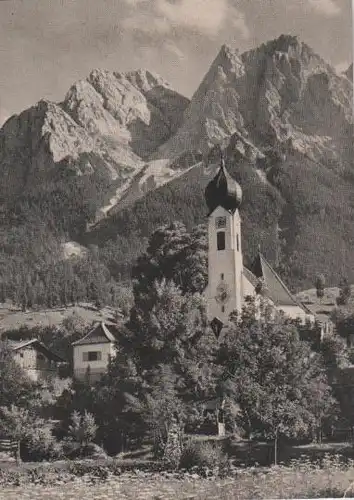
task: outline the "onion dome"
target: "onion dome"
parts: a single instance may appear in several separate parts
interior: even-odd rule
[[[233,213],[240,207],[242,199],[242,190],[239,184],[230,176],[225,167],[224,159],[222,157],[220,168],[214,179],[210,181],[205,190],[205,199],[210,212],[211,213],[219,206],[232,213]]]

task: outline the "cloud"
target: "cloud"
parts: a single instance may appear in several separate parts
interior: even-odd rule
[[[230,12],[228,17],[231,23],[232,27],[236,29],[240,34],[243,39],[247,40],[249,39],[251,34],[246,22],[244,14],[239,11],[235,8],[231,6],[230,11]]]
[[[226,19],[228,8],[228,4],[227,0],[183,0],[173,3],[167,0],[156,0],[156,9],[158,13],[166,18],[170,22],[172,26],[179,26],[197,30],[199,32],[211,35],[216,35]]]
[[[136,13],[132,16],[128,17],[122,21],[121,26],[125,29],[132,31],[153,35],[153,34],[164,35],[171,31],[171,27],[169,22],[162,18],[152,16],[151,13],[142,11]]]
[[[186,56],[184,52],[174,43],[171,41],[168,40],[163,42],[163,48],[167,51],[173,55],[177,57],[178,60],[182,60],[186,58]]]
[[[312,7],[317,11],[322,14],[328,17],[332,17],[341,14],[341,9],[337,3],[336,0],[308,0],[311,7]]]
[[[238,30],[241,37],[248,38],[249,32],[243,14],[230,4],[230,0],[151,0],[147,4],[146,0],[123,0],[129,5],[135,7],[129,16],[123,20],[123,27],[132,31],[138,31],[148,34],[158,33],[163,34],[171,33],[181,30],[186,30],[210,37],[214,37],[220,33],[221,29],[228,25]]]
[[[125,4],[130,5],[128,6],[136,7],[147,2],[149,0],[123,0]]]

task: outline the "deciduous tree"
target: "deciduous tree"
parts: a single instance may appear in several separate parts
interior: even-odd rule
[[[319,420],[332,411],[333,399],[319,355],[312,351],[307,343],[300,340],[298,331],[294,325],[288,324],[280,317],[271,321],[255,320],[251,321],[249,315],[245,315],[247,322],[234,323],[227,333],[220,347],[218,359],[223,368],[223,375],[221,379],[221,386],[224,392],[235,400],[241,408],[239,422],[249,437],[254,436],[262,437],[273,441],[276,461],[279,438],[309,436],[319,424]],[[317,404],[320,397],[321,409]]]

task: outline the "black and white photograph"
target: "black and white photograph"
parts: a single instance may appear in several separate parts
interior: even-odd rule
[[[354,185],[353,0],[0,0],[0,500],[216,500],[354,498]]]

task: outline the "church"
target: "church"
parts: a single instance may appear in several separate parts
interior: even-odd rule
[[[216,175],[208,184],[205,191],[205,199],[209,210],[208,219],[208,283],[205,293],[208,319],[215,333],[220,334],[222,327],[226,324],[231,313],[235,311],[240,313],[247,297],[256,297],[261,282],[264,290],[263,294],[267,302],[276,309],[292,319],[300,319],[303,324],[307,321],[314,322],[315,318],[312,312],[296,299],[261,253],[259,252],[250,269],[246,268],[243,263],[240,207],[242,200],[242,191],[240,185],[230,176],[225,167],[224,160],[222,157],[220,167]]]

